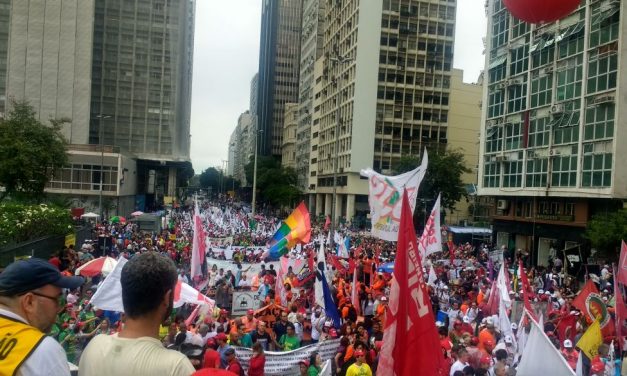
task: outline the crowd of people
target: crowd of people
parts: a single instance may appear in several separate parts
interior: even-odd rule
[[[0,274],[0,317],[10,317],[47,334],[45,344],[53,341],[63,349],[64,359],[79,366],[79,375],[128,374],[166,374],[171,375],[210,374],[208,369],[221,368],[238,375],[263,375],[267,352],[293,351],[310,344],[336,340],[340,343],[330,363],[333,375],[364,376],[376,374],[384,334],[392,273],[379,268],[385,261],[394,260],[396,245],[351,229],[350,224],[339,227],[340,237],[350,236],[349,257],[340,257],[327,246],[327,276],[331,294],[341,321],[337,323],[316,301],[313,285],[313,261],[321,242],[328,243],[330,237],[323,223],[312,224],[312,243],[292,249],[286,257],[305,261],[301,271],[287,270],[280,272],[259,248],[266,246],[280,222],[279,218],[261,214],[251,219],[242,206],[228,199],[204,202],[200,205],[208,240],[208,257],[202,281],[190,277],[190,265],[193,234],[193,207],[168,212],[166,228],[158,233],[145,232],[133,224],[105,222],[94,227],[92,238],[77,248],[71,246],[56,253],[44,265],[36,259],[15,262]],[[543,330],[574,371],[581,355],[575,346],[591,322],[572,303],[580,287],[576,280],[564,275],[561,262],[552,259],[549,267],[531,268],[526,252],[505,250],[502,257],[494,259],[492,246],[465,243],[432,255],[423,262],[442,352],[448,366],[442,373],[453,376],[514,375],[521,359],[521,333],[529,332],[529,322],[521,318],[522,299],[520,263],[530,284],[533,315],[544,317]],[[74,274],[78,267],[101,255],[128,259],[121,278],[124,313],[100,310],[89,301],[105,277],[100,275],[80,281]],[[620,375],[622,340],[615,338],[613,355],[609,337],[594,358],[582,361],[586,375]],[[511,327],[504,330],[490,300],[492,287],[501,265],[505,265],[512,304],[507,313],[512,322]],[[176,280],[194,284],[203,293],[215,300],[215,307],[198,307],[187,304],[177,309],[171,309]],[[233,291],[255,291],[261,303],[240,317],[230,313]],[[611,313],[614,302],[612,270],[606,265],[598,276],[592,276]],[[300,375],[316,376],[322,371],[324,361],[316,351],[299,363]],[[59,308],[45,320],[35,317],[34,310],[42,309],[41,296]],[[42,358],[24,355],[27,359],[19,368],[22,375],[37,374],[35,362]],[[35,283],[15,277],[44,269],[51,277]],[[567,335],[559,330],[562,321],[574,315],[576,324]],[[250,348],[253,354],[244,367],[236,352],[237,348]],[[66,374],[67,366],[57,361],[54,365],[58,375]],[[219,251],[236,247],[225,267],[225,256]]]

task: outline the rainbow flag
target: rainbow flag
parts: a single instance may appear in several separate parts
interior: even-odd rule
[[[269,256],[273,259],[277,259],[288,252],[293,247],[297,244],[300,243],[304,244],[309,242],[311,233],[310,215],[303,201],[299,205],[281,225],[280,227],[274,235],[270,242]]]

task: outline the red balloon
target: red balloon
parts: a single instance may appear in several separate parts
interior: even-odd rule
[[[529,23],[546,23],[553,22],[566,16],[574,11],[579,5],[582,0],[503,0],[505,7],[510,11],[512,15],[519,19]]]

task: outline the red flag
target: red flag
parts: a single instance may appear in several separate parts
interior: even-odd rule
[[[597,287],[591,279],[589,279],[575,299],[573,301],[572,305],[581,311],[589,322],[591,322],[598,318],[600,322],[601,329],[604,337],[612,337],[615,333],[614,324],[606,305],[598,291]]]
[[[342,263],[340,260],[340,258],[338,256],[330,255],[329,258],[333,267],[335,267],[336,270],[344,274],[348,273],[349,271]]]
[[[619,340],[618,343],[620,344],[619,349],[621,349],[623,345],[623,335],[627,334],[627,326],[625,326],[625,320],[627,317],[627,309],[622,292],[622,288],[617,278],[614,279],[615,301],[615,314],[616,318],[615,321],[616,335]],[[619,269],[617,273],[622,273]],[[617,275],[616,270],[615,271],[615,275]],[[623,241],[623,245],[625,244]],[[622,259],[622,252],[621,257]]]
[[[532,292],[528,279],[523,267],[522,263],[519,259],[519,274],[521,282],[523,293],[523,298],[524,306],[532,317],[536,320],[535,314],[531,306],[529,296]]]
[[[386,326],[383,338],[383,346],[378,368],[378,374],[389,376],[404,376],[415,375],[418,369],[423,376],[444,375],[444,361],[438,336],[434,323],[434,318],[423,274],[412,217],[412,213],[406,190],[403,197],[399,232],[397,246],[397,252],[389,304],[390,308],[386,316]]]
[[[453,242],[454,241],[448,241],[447,244],[449,249],[450,265],[453,266],[454,266],[455,253],[455,246]]]
[[[624,285],[627,285],[627,243],[624,242],[626,241],[622,241],[621,248],[620,259],[618,267],[618,272],[616,275],[619,282]]]
[[[331,223],[330,216],[328,215],[327,214],[324,226],[324,230],[327,231]]]
[[[577,333],[576,329],[576,325],[578,320],[578,316],[573,314],[567,314],[560,319],[556,327],[558,336],[561,342],[567,339],[574,341],[575,337]]]
[[[360,314],[359,288],[359,283],[357,277],[357,268],[353,268],[353,276],[352,287],[351,300],[353,305],[357,312],[357,314]]]
[[[308,266],[309,270],[311,273],[315,273],[315,252],[312,248],[312,250],[310,250],[308,257]]]

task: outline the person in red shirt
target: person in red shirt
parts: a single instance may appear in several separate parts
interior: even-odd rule
[[[58,269],[60,270],[61,262],[61,261],[58,255],[58,252],[55,252],[52,256],[48,261],[49,263],[53,265]]]
[[[225,351],[225,355],[228,363],[226,367],[226,370],[238,376],[244,375],[243,370],[243,369],[237,358],[235,351],[233,348],[229,348]]]
[[[253,355],[250,359],[249,364],[248,376],[263,376],[265,367],[265,356],[263,348],[261,343],[255,343],[252,348]]]
[[[215,349],[215,342],[212,338],[207,341],[207,347],[203,359],[203,368],[208,368],[215,369],[220,368],[220,355]]]

